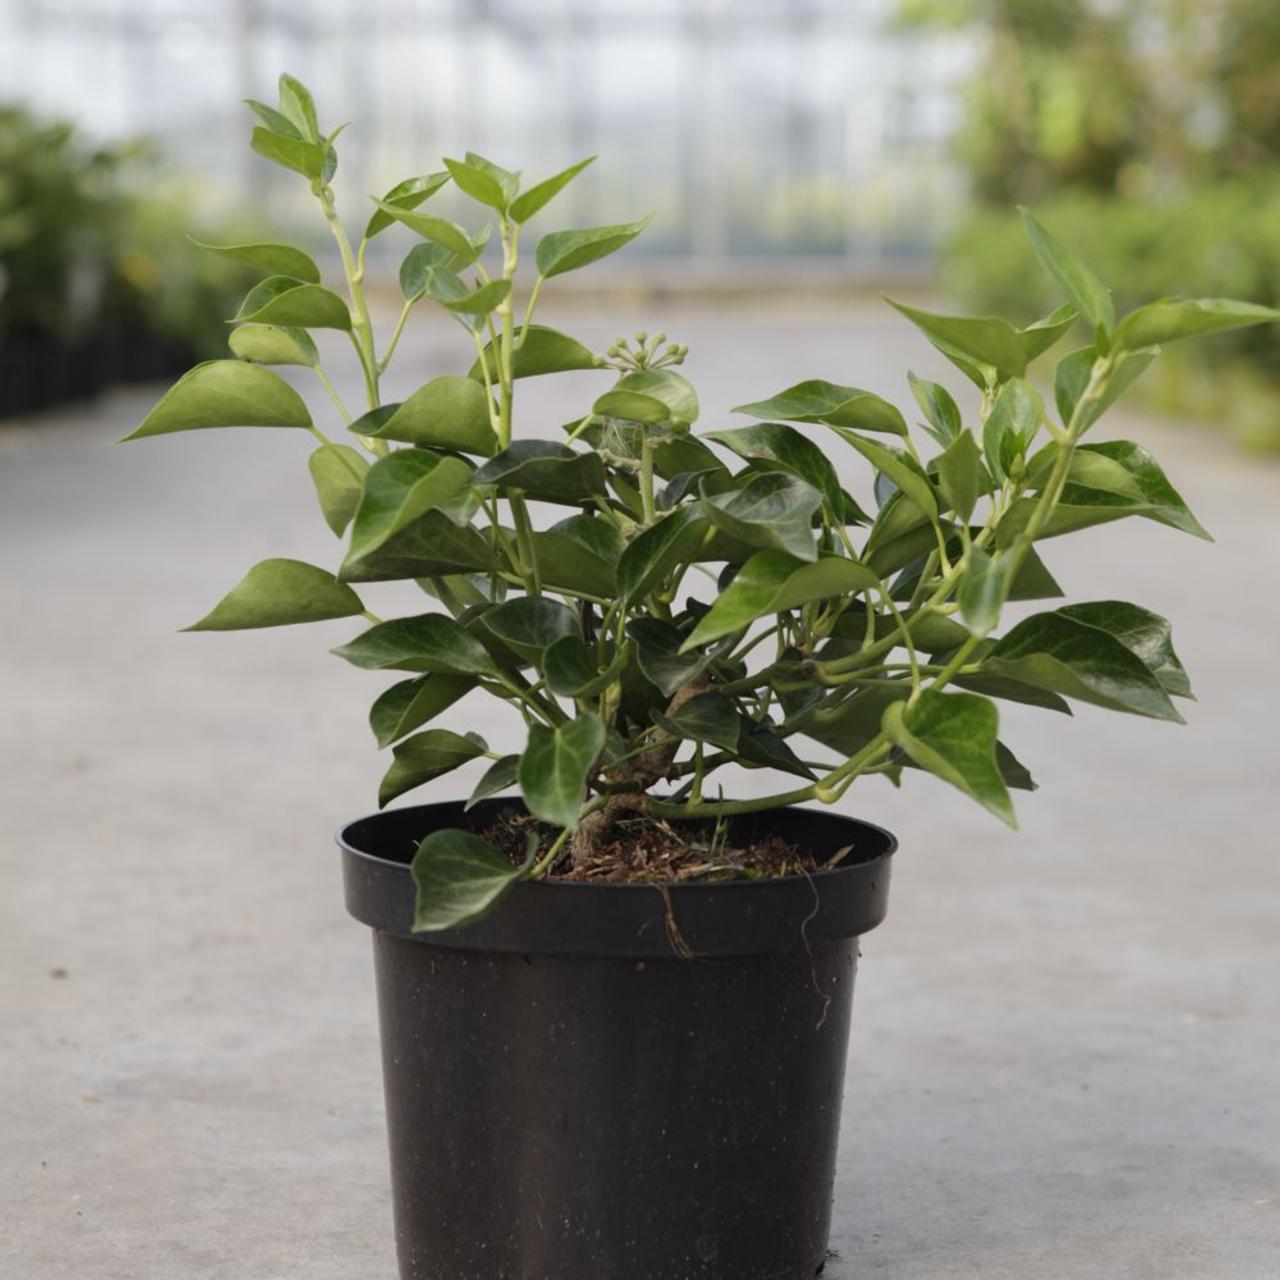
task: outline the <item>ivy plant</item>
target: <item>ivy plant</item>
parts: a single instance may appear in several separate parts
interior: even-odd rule
[[[392,755],[378,793],[381,806],[473,760],[488,762],[470,801],[517,789],[530,812],[557,833],[519,866],[473,831],[439,829],[424,839],[413,862],[420,930],[454,927],[487,911],[513,883],[591,854],[616,819],[715,819],[804,801],[837,802],[860,777],[928,770],[1013,825],[1010,791],[1035,784],[998,732],[1001,700],[1067,713],[1074,701],[1170,722],[1191,690],[1163,617],[1120,600],[1067,604],[1040,551],[1050,539],[1130,516],[1208,537],[1153,457],[1137,443],[1092,435],[1104,413],[1170,341],[1279,318],[1271,309],[1220,299],[1164,299],[1117,317],[1108,288],[1028,213],[1033,250],[1066,300],[1047,318],[1020,329],[997,317],[953,316],[892,304],[981,394],[976,416],[964,414],[944,386],[907,374],[921,422],[919,439],[897,406],[860,388],[812,379],[738,407],[747,422],[697,433],[698,395],[677,369],[687,352],[660,334],[619,341],[602,354],[534,318],[545,284],[624,248],[646,223],[546,231],[537,240],[527,292],[514,292],[530,225],[590,160],[533,183],[473,152],[399,183],[374,201],[357,241],[335,211],[336,130],[324,131],[306,87],[284,75],[277,107],[254,102],[253,150],[307,182],[336,241],[345,281],[331,290],[312,256],[283,243],[206,246],[263,274],[232,322],[229,358],[197,365],[171,389],[128,439],[222,426],[293,428],[316,439],[308,464],[323,520],[345,546],[333,569],[280,558],[261,561],[193,630],[225,630],[361,617],[369,625],[334,652],[357,667],[394,676],[369,713],[375,740]],[[380,382],[413,311],[440,306],[457,322],[465,357],[399,402],[384,402]],[[597,370],[599,392],[559,434],[515,432],[515,389],[524,378]],[[378,344],[365,291],[368,244],[398,227],[412,239],[399,271],[404,305],[385,345]],[[477,688],[520,709],[526,738],[505,752],[470,731],[442,727],[453,705]],[[321,365],[312,330],[347,334],[367,403],[349,412]],[[420,612],[384,621],[367,609],[361,591],[382,580],[412,580],[425,594]],[[789,790],[725,800],[715,773],[730,764],[794,775]],[[332,402],[344,433],[326,434],[281,365],[306,370]],[[1027,372],[1081,322],[1090,340],[1058,360],[1049,404]],[[843,448],[873,475],[874,513],[846,492],[830,454]],[[432,197],[451,184],[477,207],[467,226],[432,212]],[[1007,603],[1048,602],[1002,631]]]

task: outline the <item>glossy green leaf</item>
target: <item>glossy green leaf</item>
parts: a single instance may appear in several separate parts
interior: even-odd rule
[[[365,239],[371,239],[393,224],[395,219],[385,211],[385,206],[389,205],[408,211],[414,210],[444,186],[449,180],[450,174],[446,171],[405,179],[385,194],[366,226]]]
[[[486,749],[483,741],[471,736],[462,736],[448,730],[432,729],[415,735],[393,747],[394,760],[381,780],[378,795],[379,808],[385,807],[391,800],[484,754]]]
[[[220,246],[207,243],[188,237],[196,246],[225,258],[242,263],[267,274],[288,277],[307,283],[320,283],[320,271],[313,258],[302,250],[283,244],[262,242]]]
[[[562,443],[538,440],[518,440],[478,468],[471,480],[476,487],[491,485],[507,490],[519,490],[532,499],[555,503],[575,505],[606,493],[604,466],[595,452],[578,452]]]
[[[866,458],[879,471],[883,473],[930,518],[936,518],[938,511],[937,499],[927,475],[916,461],[901,448],[865,439],[853,432],[837,429],[841,438]]]
[[[740,723],[740,736],[736,750],[742,764],[749,768],[756,767],[769,768],[803,777],[812,780],[815,776],[813,770],[806,766],[776,731],[772,722],[767,720],[763,723],[753,723],[744,718]]]
[[[429,613],[376,624],[347,644],[331,651],[358,667],[373,670],[402,670],[412,672],[488,676],[497,675],[497,670],[485,647],[457,621],[442,614]]]
[[[414,932],[430,932],[451,929],[476,921],[491,911],[510,888],[529,874],[529,864],[518,868],[502,853],[477,836],[457,829],[435,831],[422,841],[413,860],[411,869],[416,888]]]
[[[989,480],[984,474],[981,456],[971,433],[962,428],[955,434],[950,443],[936,461],[938,476],[938,486],[946,506],[962,521],[969,520],[981,495],[988,490]]]
[[[737,751],[741,730],[741,718],[736,706],[730,698],[715,690],[694,695],[669,715],[655,712],[654,723],[675,737],[711,744],[731,752]]]
[[[483,387],[467,378],[454,375],[444,375],[431,380],[412,394],[373,432],[364,431],[359,423],[352,424],[352,430],[380,438],[459,451],[489,457],[497,451],[497,438],[490,423],[489,402]]]
[[[326,570],[293,559],[269,559],[256,564],[235,588],[222,599],[208,615],[185,630],[192,631],[240,630],[320,621],[357,615],[363,612],[363,605],[356,593]]]
[[[618,565],[618,585],[621,598],[628,600],[638,599],[660,588],[677,566],[693,561],[709,532],[709,522],[698,506],[679,507],[633,539],[623,552]]]
[[[386,690],[373,704],[370,710],[369,721],[379,747],[384,748],[426,723],[455,703],[477,685],[474,676],[443,674],[428,674],[400,681]]]
[[[264,127],[254,127],[250,141],[251,148],[262,157],[278,165],[299,173],[314,181],[323,177],[326,166],[326,148],[323,144],[286,136]]]
[[[563,635],[547,647],[542,657],[541,666],[548,690],[556,696],[579,698],[595,697],[620,679],[629,659],[631,647],[627,641],[617,648],[609,662],[603,666],[598,663],[596,646],[585,644],[578,634]]]
[[[319,363],[318,352],[312,339],[305,329],[293,327],[289,328],[254,323],[241,325],[231,331],[228,341],[229,347],[238,358],[263,365],[289,365],[313,367]]]
[[[910,682],[902,681],[899,687],[884,685],[864,688],[849,696],[843,691],[828,695],[822,701],[788,720],[784,727],[787,733],[799,733],[849,757],[865,747],[880,734],[884,710],[892,703],[905,700],[911,692]]]
[[[912,307],[889,298],[889,303],[920,329],[933,345],[982,386],[982,378],[974,378],[973,362],[990,367],[999,379],[1023,375],[1027,361],[1025,349],[1018,333],[1007,321],[997,317],[967,317],[936,314]]]
[[[505,211],[510,198],[502,182],[485,168],[461,161],[445,158],[444,163],[458,188],[472,198],[500,212]]]
[[[723,445],[745,459],[769,462],[802,479],[819,491],[827,503],[829,512],[841,513],[843,509],[842,491],[835,469],[821,448],[809,438],[793,427],[781,423],[761,422],[746,427],[709,432],[705,436]]]
[[[966,793],[1013,828],[1017,826],[1013,808],[996,757],[998,714],[995,705],[980,695],[962,692],[941,692],[926,688],[912,706],[895,700],[884,710],[883,729],[887,737],[916,763]]]
[[[683,653],[681,648],[684,637],[679,629],[664,620],[647,616],[638,616],[627,623],[627,633],[635,645],[637,663],[643,675],[668,699],[679,689],[698,676],[712,660],[712,652]]]
[[[1022,214],[1034,252],[1043,267],[1068,297],[1093,330],[1100,329],[1109,337],[1115,326],[1115,310],[1110,292],[1087,265],[1049,233],[1028,209],[1021,208]]]
[[[974,544],[969,550],[969,565],[960,582],[956,597],[961,618],[968,629],[975,636],[984,637],[998,625],[1002,609],[1009,595],[1011,562],[1002,554],[991,557],[980,547]]]
[[[1071,716],[1073,712],[1069,703],[1058,694],[1020,681],[983,672],[966,675],[958,675],[952,682],[955,686],[992,698],[1014,702]]]
[[[545,597],[521,596],[487,609],[482,616],[482,625],[505,646],[527,662],[539,663],[548,647],[564,636],[581,636],[581,626],[577,614],[565,605]]]
[[[505,756],[494,762],[484,774],[476,785],[464,807],[464,812],[469,811],[482,800],[501,793],[514,786],[517,779],[520,756],[515,754]]]
[[[248,294],[235,318],[237,322],[251,322],[289,327],[350,329],[352,325],[350,312],[342,297],[320,285],[304,284],[285,276],[272,276],[263,281]]]
[[[902,435],[907,435],[906,423],[897,408],[873,393],[820,380],[811,380],[796,385],[767,400],[737,406],[733,411],[747,414],[760,419],[781,419]]]
[[[1008,478],[1015,460],[1023,455],[1039,429],[1044,416],[1043,404],[1039,395],[1024,378],[1014,377],[1003,384],[983,425],[983,454],[993,477],[1002,482]]]
[[[624,547],[622,535],[611,521],[603,517],[587,514],[577,514],[560,520],[547,531],[561,536],[573,542],[612,568],[616,568]]]
[[[1146,663],[1111,633],[1059,611],[1035,615],[1021,622],[997,642],[983,661],[983,671],[1015,679],[1075,699],[1110,709],[1178,722],[1182,719],[1165,690]]]
[[[514,354],[513,375],[516,379],[552,373],[597,368],[596,356],[579,341],[555,329],[538,325],[531,325]],[[498,363],[491,343],[485,347],[491,381],[497,381]],[[478,358],[469,371],[468,377],[478,381],[484,380],[481,363]]]
[[[1145,370],[1157,354],[1154,348],[1131,352],[1112,352],[1113,368],[1100,395],[1096,394],[1082,410],[1076,428],[1082,433],[1095,423],[1102,415]],[[1066,426],[1073,423],[1078,403],[1090,384],[1096,353],[1095,348],[1090,346],[1069,354],[1060,361],[1055,372],[1055,400],[1062,423]]]
[[[401,223],[422,237],[449,250],[462,265],[470,265],[478,256],[478,249],[473,239],[464,228],[447,219],[414,211],[401,203],[374,200],[376,207],[393,220]]]
[[[363,456],[352,447],[338,444],[324,444],[313,451],[309,458],[309,468],[324,519],[334,534],[341,537],[360,504],[364,481],[369,465]]]
[[[536,261],[539,274],[548,279],[596,262],[623,247],[643,231],[652,217],[647,217],[636,222],[586,229],[557,231],[544,236],[537,246]]]
[[[577,539],[557,529],[533,533],[534,550],[544,586],[554,589],[562,589],[608,600],[617,593],[617,581],[614,565]]]
[[[1189,679],[1172,645],[1171,626],[1167,620],[1141,607],[1122,601],[1103,601],[1065,606],[1057,611],[1062,615],[1104,631],[1114,637],[1141,660],[1170,695],[1192,698]]]
[[[817,551],[813,531],[813,517],[822,504],[822,495],[817,489],[790,473],[766,472],[751,477],[740,487],[723,494],[704,498],[701,508],[713,525],[747,545],[780,550],[806,561],[817,560]]]
[[[909,371],[908,381],[917,402],[925,416],[931,435],[945,448],[955,440],[961,431],[962,423],[960,412],[949,392],[938,383],[921,379]]]
[[[561,827],[576,829],[588,779],[605,743],[606,731],[599,717],[592,713],[582,713],[575,719],[553,729],[536,723],[530,725],[527,746],[521,758],[518,774],[521,791],[529,811],[539,818]]]
[[[180,378],[165,394],[140,425],[123,439],[128,440],[188,430],[231,426],[308,428],[313,424],[304,402],[295,390],[275,374],[260,366],[237,360],[215,360],[198,365]]]
[[[758,618],[796,608],[810,602],[875,589],[879,584],[876,575],[865,566],[846,558],[830,556],[807,563],[780,550],[767,550],[758,553],[746,562],[680,647],[682,653],[742,629]]]
[[[700,408],[697,392],[687,378],[673,370],[664,368],[637,370],[625,375],[617,383],[616,390],[644,395],[663,403],[669,411],[669,419],[678,426],[688,427],[698,419]],[[669,446],[690,445],[689,441],[680,438],[667,442]]]
[[[1115,334],[1115,347],[1133,351],[1189,337],[1280,320],[1280,309],[1227,299],[1203,298],[1166,298],[1139,308],[1120,321]]]
[[[445,510],[429,510],[421,516],[390,536],[378,547],[356,561],[344,563],[340,576],[344,581],[361,582],[429,578],[449,575],[490,572],[498,568],[499,561],[491,540],[469,526],[460,524]]]
[[[536,184],[520,195],[511,203],[509,212],[512,219],[517,223],[524,223],[534,216],[574,178],[594,161],[597,157],[591,156]]]

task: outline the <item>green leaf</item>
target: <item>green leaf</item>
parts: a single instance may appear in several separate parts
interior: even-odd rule
[[[427,578],[459,574],[491,572],[499,566],[492,543],[470,526],[459,524],[444,510],[429,510],[424,514],[391,536],[376,549],[355,562],[345,563],[339,576],[345,581],[362,582]]]
[[[1079,314],[1086,320],[1092,329],[1100,329],[1109,337],[1115,326],[1115,311],[1111,294],[1088,266],[1047,231],[1028,209],[1020,208],[1034,252],[1045,270],[1071,300]]]
[[[464,806],[464,812],[470,811],[480,801],[508,789],[516,784],[520,756],[515,754],[505,756],[494,762],[481,778]]]
[[[652,425],[667,422],[671,415],[669,406],[653,396],[634,391],[615,388],[598,397],[592,408],[592,413],[598,416],[610,417],[636,423]]]
[[[996,643],[984,660],[982,671],[1013,679],[1102,707],[1180,723],[1182,719],[1159,680],[1139,657],[1109,632],[1060,611],[1035,615],[1022,621]]]
[[[767,400],[737,406],[733,411],[764,419],[780,419],[889,433],[904,436],[908,433],[905,421],[895,406],[870,392],[819,380],[810,380],[796,385]]]
[[[534,550],[544,586],[563,589],[605,599],[612,599],[618,589],[613,565],[579,540],[561,531],[558,526],[546,531],[535,531],[533,535]]]
[[[392,202],[374,200],[376,207],[393,220],[401,223],[425,239],[441,246],[451,253],[465,266],[475,261],[479,252],[477,246],[465,229],[449,220],[432,215],[419,213],[403,205]]]
[[[407,211],[416,209],[449,181],[449,173],[445,171],[410,178],[394,186],[378,203],[381,207],[375,210],[366,227],[365,238],[370,240],[395,222],[394,218],[384,210],[388,204]]]
[[[981,672],[957,676],[952,683],[958,687],[993,698],[1005,700],[1052,711],[1071,716],[1073,712],[1069,703],[1057,694],[1016,680]]]
[[[998,714],[994,704],[980,695],[961,692],[941,692],[926,688],[912,706],[895,700],[884,710],[883,727],[886,736],[915,762],[968,795],[1016,830],[1016,822],[1012,806],[996,757]]]
[[[370,466],[359,452],[350,446],[335,444],[323,444],[309,456],[309,467],[323,516],[334,535],[341,537],[354,516],[361,499],[365,475]]]
[[[769,768],[796,775],[812,780],[815,775],[776,732],[772,722],[752,723],[744,718],[740,723],[741,734],[737,748],[741,763],[747,768],[758,767]]]
[[[1009,595],[1011,562],[1004,555],[990,556],[980,546],[972,545],[969,551],[969,565],[960,582],[956,597],[961,617],[965,625],[974,636],[984,637],[998,625],[1001,612]]]
[[[604,467],[597,453],[580,453],[561,443],[541,440],[520,440],[510,445],[477,469],[472,478],[473,486],[493,485],[505,489],[518,489],[532,499],[563,504],[576,505],[606,492]]]
[[[275,374],[257,365],[236,360],[215,360],[198,365],[180,378],[165,394],[140,425],[123,439],[130,440],[187,430],[232,426],[310,428],[312,421],[304,403],[296,391]]]
[[[465,737],[447,730],[426,730],[393,747],[394,759],[381,781],[378,794],[378,803],[380,809],[397,797],[484,754],[487,749],[483,741],[471,736]]]
[[[389,538],[415,521],[428,511],[440,507],[467,487],[473,469],[462,460],[419,449],[396,450],[375,461],[365,475],[363,489],[352,532],[351,544],[344,571],[385,544]]]
[[[879,471],[883,473],[931,519],[936,518],[938,511],[937,499],[927,475],[915,460],[902,449],[865,439],[852,432],[837,428],[837,432],[844,441],[860,453]]]
[[[441,614],[424,614],[376,624],[349,643],[331,651],[362,669],[487,676],[497,675],[497,669],[483,644],[454,619]]]
[[[945,448],[953,442],[961,431],[962,423],[960,412],[949,392],[938,383],[920,379],[913,372],[908,372],[908,381],[918,404],[925,416],[934,438]]]
[[[512,202],[509,210],[511,218],[517,223],[524,223],[534,216],[574,178],[597,158],[592,155],[555,175],[531,187]]]
[[[488,397],[483,387],[467,378],[454,375],[445,375],[433,379],[409,396],[376,430],[370,432],[353,422],[351,430],[379,438],[454,450],[489,457],[497,451],[497,439],[490,422]]]
[[[610,685],[619,681],[629,660],[631,648],[630,642],[625,642],[616,649],[609,663],[602,667],[597,662],[595,645],[587,646],[577,633],[563,636],[547,647],[542,657],[541,666],[548,690],[556,696],[579,698],[596,697]]]
[[[614,524],[605,518],[589,514],[577,514],[558,521],[547,531],[561,536],[573,542],[611,568],[616,568],[622,553],[624,545],[622,536]]]
[[[263,127],[255,127],[251,135],[250,146],[257,154],[280,166],[296,171],[314,181],[323,177],[326,165],[326,148],[323,144],[286,136]]]
[[[679,689],[698,676],[712,660],[713,654],[707,651],[684,654],[680,650],[684,637],[680,630],[670,623],[657,618],[641,616],[632,619],[627,625],[627,635],[634,642],[638,666],[642,674],[664,695],[669,698]]]
[[[428,674],[401,681],[390,687],[375,701],[370,710],[369,722],[379,748],[384,748],[429,721],[455,703],[477,684],[473,676],[442,674]]]
[[[321,278],[319,268],[311,256],[301,250],[288,245],[275,243],[250,243],[220,246],[202,242],[188,235],[189,240],[198,247],[231,260],[243,263],[269,275],[283,276],[307,283],[319,283]]]
[[[784,728],[787,733],[799,733],[847,756],[853,756],[879,735],[884,711],[892,703],[905,700],[911,692],[910,683],[903,681],[900,687],[878,686],[862,689],[851,696],[845,696],[843,691],[828,695],[823,701],[788,720]]]
[[[1141,607],[1122,601],[1103,601],[1066,606],[1057,611],[1062,615],[1106,632],[1114,637],[1141,660],[1169,694],[1189,698],[1193,696],[1187,675],[1172,645],[1170,624],[1167,620]]]
[[[472,151],[465,152],[464,163],[470,168],[486,175],[496,182],[503,193],[505,200],[509,204],[519,189],[521,172],[508,170]]]
[[[985,379],[974,376],[973,362],[990,367],[999,380],[1024,375],[1027,360],[1024,345],[1017,331],[1006,321],[997,317],[962,317],[930,313],[887,298],[888,302],[920,329],[933,345],[982,387]]]
[[[1001,482],[1008,478],[1015,459],[1022,457],[1038,430],[1045,413],[1041,398],[1025,379],[1016,376],[1003,384],[983,425],[983,454],[993,475]]]
[[[842,490],[835,469],[820,447],[793,427],[781,423],[763,422],[744,427],[710,432],[704,437],[714,440],[745,459],[767,461],[807,482],[822,494],[830,513],[837,517],[843,510]]]
[[[739,489],[702,499],[702,511],[715,526],[748,545],[781,550],[803,560],[814,561],[818,557],[812,526],[812,518],[822,504],[822,495],[817,489],[790,473],[767,472],[751,476]]]
[[[515,883],[527,877],[530,866],[517,867],[502,853],[475,835],[456,829],[435,831],[421,842],[412,863],[412,873],[417,889],[414,932],[427,932],[451,929],[478,920],[489,912]]]
[[[363,613],[363,605],[356,593],[325,570],[293,559],[267,559],[255,565],[235,588],[204,618],[184,630],[191,631],[215,631],[260,628],[336,619]]]
[[[651,219],[651,215],[637,222],[586,229],[568,230],[553,232],[543,237],[537,247],[536,262],[540,275],[549,278],[589,265],[613,253],[627,244],[643,231]]]
[[[445,308],[454,312],[483,317],[493,311],[510,293],[511,281],[504,279],[496,279],[458,297],[438,299]]]
[[[545,650],[563,636],[581,636],[581,627],[577,614],[565,605],[545,597],[522,596],[488,608],[481,617],[482,624],[495,638],[525,661],[540,664]]]
[[[1115,345],[1118,349],[1137,350],[1203,334],[1280,320],[1280,311],[1269,307],[1226,299],[1202,298],[1166,298],[1139,308],[1122,319],[1115,332]]]
[[[313,341],[305,329],[293,327],[288,328],[261,324],[243,324],[234,329],[229,337],[228,344],[233,353],[240,359],[267,365],[290,365],[314,367],[319,363],[319,356]]]
[[[632,540],[623,552],[618,565],[618,591],[624,600],[632,601],[649,594],[661,586],[678,565],[689,563],[695,558],[709,530],[709,522],[699,507],[683,506],[663,517]]]
[[[1078,425],[1081,434],[1096,422],[1102,415],[1145,370],[1157,354],[1153,348],[1134,352],[1112,352],[1113,367],[1102,394],[1087,407]],[[1059,363],[1055,372],[1055,401],[1064,427],[1072,422],[1079,401],[1089,385],[1096,356],[1095,347],[1089,346],[1068,354]]]
[[[986,492],[989,482],[983,471],[981,456],[971,432],[960,428],[936,461],[939,489],[946,505],[962,521],[969,520],[982,493]]]
[[[315,105],[310,92],[299,80],[287,74],[280,74],[278,81],[280,111],[299,131],[302,136],[312,141],[319,141],[321,137]]]
[[[1078,317],[1075,307],[1069,302],[1057,308],[1051,314],[1017,331],[1028,363],[1049,349],[1073,327]]]
[[[765,550],[751,557],[698,623],[679,649],[682,653],[742,629],[758,618],[786,611],[814,601],[874,589],[880,584],[875,574],[859,562],[829,555],[809,564],[780,550]]]
[[[714,690],[695,695],[670,715],[655,713],[653,717],[655,724],[675,737],[708,743],[734,753],[738,748],[742,721],[736,706],[727,696]]]
[[[277,109],[259,101],[245,98],[244,102],[267,127],[268,131],[279,134],[285,138],[303,140],[303,135],[292,122]]]
[[[599,717],[592,713],[582,713],[574,720],[553,729],[537,723],[530,725],[527,745],[520,762],[518,774],[521,790],[528,810],[537,817],[561,827],[576,829],[588,778],[604,746],[607,731]]]
[[[444,163],[459,189],[472,198],[500,212],[505,211],[509,201],[509,196],[498,179],[484,169],[461,161],[445,158]]]
[[[512,376],[516,379],[553,373],[597,368],[596,356],[579,341],[559,331],[545,326],[530,325],[514,355]],[[491,381],[498,381],[498,366],[492,343],[485,347]],[[468,377],[477,381],[483,381],[482,363],[477,359],[468,372]]]
[[[692,384],[680,374],[670,369],[646,369],[632,372],[622,377],[617,384],[616,390],[646,395],[663,403],[669,411],[670,420],[679,427],[688,427],[697,420],[700,410],[698,397]]]
[[[236,317],[236,321],[308,328],[331,328],[346,331],[352,328],[350,311],[341,297],[320,285],[304,284],[285,276],[272,276],[261,282],[246,297]]]

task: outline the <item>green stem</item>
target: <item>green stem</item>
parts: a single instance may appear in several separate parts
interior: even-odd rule
[[[353,419],[335,388],[318,364],[313,367],[314,371],[325,390],[333,402],[342,418],[345,425],[350,426]]]
[[[377,362],[377,372],[380,374],[386,370],[393,356],[413,306],[414,301],[405,301],[383,356]]]

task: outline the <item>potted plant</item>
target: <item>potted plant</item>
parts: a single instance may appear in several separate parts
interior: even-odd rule
[[[839,801],[860,777],[931,771],[1012,825],[1010,790],[1034,785],[997,730],[1000,699],[1066,712],[1072,699],[1170,722],[1190,688],[1162,617],[1117,600],[1066,605],[1039,548],[1050,538],[1132,515],[1207,537],[1152,457],[1134,442],[1096,439],[1097,420],[1169,340],[1277,318],[1269,309],[1220,300],[1161,300],[1117,320],[1108,290],[1028,214],[1034,249],[1068,301],[1030,327],[896,306],[982,393],[968,422],[943,386],[908,375],[931,445],[922,454],[900,409],[868,391],[812,380],[740,407],[748,423],[697,434],[698,396],[678,371],[685,348],[645,334],[600,353],[534,319],[545,285],[626,246],[645,222],[542,234],[527,301],[513,293],[531,223],[588,161],[533,184],[473,153],[390,189],[353,243],[334,206],[335,147],[303,85],[283,76],[278,108],[255,102],[254,150],[307,179],[342,255],[346,296],[326,288],[315,260],[287,244],[245,244],[214,249],[266,274],[242,304],[229,340],[235,358],[201,364],[176,383],[129,439],[216,426],[287,427],[317,438],[309,463],[322,516],[346,545],[336,571],[283,558],[262,561],[193,630],[223,630],[362,617],[369,625],[335,652],[356,666],[396,676],[369,714],[377,744],[391,749],[379,806],[469,762],[488,762],[465,802],[385,809],[340,833],[348,907],[374,930],[401,1275],[407,1280],[689,1280],[789,1280],[818,1273],[824,1262],[857,937],[883,918],[893,838],[872,825],[795,804]],[[413,309],[432,302],[457,319],[467,358],[397,403],[383,403],[379,383]],[[595,369],[604,383],[560,435],[517,431],[514,394],[523,378]],[[417,237],[399,269],[404,307],[385,347],[376,341],[364,287],[367,245],[399,224]],[[522,741],[493,746],[446,713],[477,690],[511,704],[526,722]],[[310,329],[349,334],[368,404],[349,414],[321,367]],[[273,365],[307,368],[333,400],[344,434],[332,439]],[[411,579],[425,592],[419,612],[384,621],[367,608],[364,584]],[[1080,320],[1090,340],[1058,361],[1050,409],[1027,377],[1028,366]],[[729,764],[793,774],[795,786],[723,797],[717,772]],[[834,445],[870,465],[874,511],[847,493],[828,454]],[[481,207],[478,229],[427,211],[447,183]],[[996,635],[1006,602],[1042,600],[1049,604]]]

